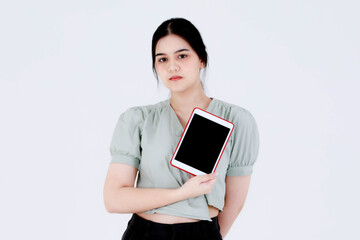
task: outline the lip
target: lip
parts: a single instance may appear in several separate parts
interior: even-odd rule
[[[174,80],[173,81],[179,80],[183,77],[177,75],[175,76],[170,77],[169,81],[170,80]]]

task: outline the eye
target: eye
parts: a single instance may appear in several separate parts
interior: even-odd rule
[[[183,58],[186,58],[188,56],[186,54],[182,54],[177,57],[181,59]]]
[[[164,58],[159,58],[158,61],[159,62],[161,63],[166,61],[168,59]]]

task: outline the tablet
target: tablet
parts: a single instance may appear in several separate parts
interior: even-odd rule
[[[215,172],[215,171],[234,127],[233,123],[214,115],[199,108],[194,108],[170,162],[172,166],[194,175],[202,175]]]

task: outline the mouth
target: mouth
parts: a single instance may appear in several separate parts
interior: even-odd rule
[[[178,80],[179,80],[183,77],[179,76],[172,76],[172,77],[168,79],[170,80],[175,81]]]

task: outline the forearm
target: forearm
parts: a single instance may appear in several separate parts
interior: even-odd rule
[[[105,192],[105,205],[108,212],[115,213],[133,213],[142,212],[167,205],[186,199],[187,197],[181,189],[182,188],[174,189],[143,188],[121,187],[122,188],[113,189]]]
[[[219,215],[219,219],[220,231],[224,239],[235,220],[241,211],[245,203],[250,183],[251,175],[245,176],[226,176],[226,189],[225,202],[223,210]]]
[[[223,238],[225,238],[231,227],[234,222],[239,214],[242,208],[236,209],[230,209],[230,208],[225,206],[222,212],[218,215],[218,219],[220,227],[220,232]]]
[[[189,179],[180,187],[174,189],[152,188],[135,188],[133,187],[135,179],[135,168],[128,168],[124,165],[112,165],[105,180],[104,191],[104,201],[106,210],[111,213],[137,213],[146,211],[161,207],[183,200],[210,193],[213,186],[216,180],[216,173],[197,176]],[[130,170],[134,171],[130,174],[126,175]]]

